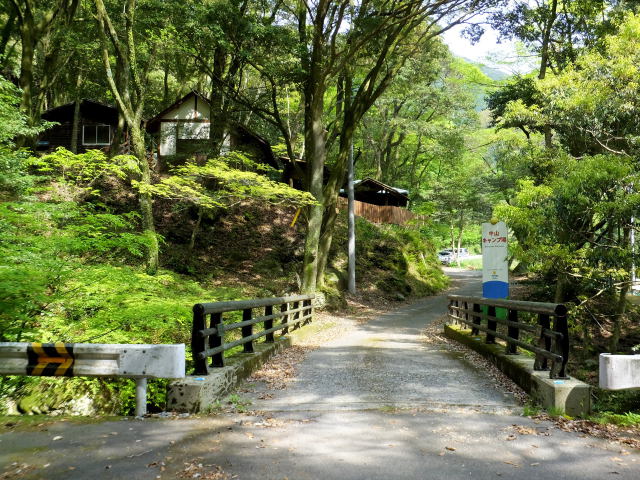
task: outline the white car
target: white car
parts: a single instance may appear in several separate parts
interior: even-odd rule
[[[461,248],[458,250],[446,249],[438,252],[438,260],[443,264],[448,265],[457,259],[461,259],[465,258],[469,256],[468,250],[465,248]],[[457,251],[457,258],[455,253],[453,253]]]

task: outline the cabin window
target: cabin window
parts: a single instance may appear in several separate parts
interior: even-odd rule
[[[102,145],[100,146],[110,145],[111,141],[111,125],[83,125],[83,145]]]
[[[178,140],[205,140],[209,139],[210,129],[210,124],[207,122],[180,122],[178,132]]]

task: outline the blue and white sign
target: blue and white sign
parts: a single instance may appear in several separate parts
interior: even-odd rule
[[[508,231],[505,222],[500,221],[495,223],[482,223],[482,229],[483,283],[483,297],[488,298],[507,298],[509,294],[508,267]]]

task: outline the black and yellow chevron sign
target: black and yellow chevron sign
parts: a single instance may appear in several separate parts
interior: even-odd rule
[[[38,376],[73,376],[74,355],[73,350],[73,344],[66,344],[59,342],[54,344],[50,343],[37,343],[33,342],[27,348],[28,361],[27,370],[27,375]]]

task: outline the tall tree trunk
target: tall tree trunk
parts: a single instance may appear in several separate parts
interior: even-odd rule
[[[72,153],[77,154],[78,152],[78,139],[80,123],[80,112],[81,100],[77,95],[74,102],[74,109],[72,125],[72,135],[70,148]]]
[[[26,22],[21,25],[20,31],[21,35],[22,50],[21,57],[21,65],[19,81],[19,85],[22,91],[22,95],[20,105],[20,109],[28,118],[31,123],[33,123],[33,65],[35,49],[34,28],[32,22]]]
[[[143,231],[147,240],[147,273],[153,275],[157,272],[159,264],[159,244],[154,225],[153,210],[153,201],[150,193],[140,193],[139,198],[139,202],[142,220]],[[151,171],[146,156],[146,151],[143,134],[138,123],[130,126],[131,138],[131,146],[141,170],[141,183],[148,185],[151,183]]]
[[[307,89],[306,100],[308,104],[305,110],[305,146],[308,169],[307,175],[308,189],[318,204],[309,207],[307,230],[305,242],[302,284],[302,291],[310,293],[316,291],[318,271],[318,252],[324,209],[323,178],[326,155],[326,144],[324,128],[322,120],[324,111],[323,106],[324,87],[321,81],[310,79],[311,88]]]
[[[557,17],[557,10],[558,0],[552,0],[550,8],[549,18],[547,20],[543,34],[541,53],[541,60],[538,78],[541,80],[545,78],[548,65],[551,42],[551,35],[552,29]],[[550,125],[546,124],[543,128],[546,148],[552,148],[552,133]]]
[[[125,22],[126,42],[122,43],[102,0],[94,0],[97,12],[96,18],[98,22],[102,52],[102,58],[108,84],[117,102],[120,112],[125,119],[130,131],[130,142],[133,153],[137,160],[140,171],[140,182],[143,186],[151,184],[151,170],[147,159],[143,133],[141,125],[145,91],[144,81],[141,77],[136,58],[136,46],[133,33],[135,20],[136,0],[128,0],[126,9]],[[139,194],[139,202],[142,220],[143,231],[147,239],[147,272],[151,275],[156,274],[159,263],[159,246],[154,224],[153,211],[153,201],[151,195],[143,190]],[[116,84],[111,66],[108,38],[116,51],[116,61],[121,73],[120,84]]]
[[[7,51],[7,46],[12,34],[15,27],[15,23],[17,14],[14,6],[9,3],[9,16],[5,25],[2,31],[2,34],[0,38],[0,71],[4,70],[5,65],[10,55]]]
[[[210,110],[210,139],[212,155],[217,156],[220,154],[222,147],[226,126],[226,116],[224,113],[224,104],[223,89],[220,83],[223,76],[227,61],[227,55],[223,48],[217,48],[214,55],[213,75],[211,83]]]
[[[324,195],[325,207],[323,213],[322,231],[319,244],[318,259],[317,281],[321,287],[324,283],[324,276],[332,243],[333,236],[335,229],[335,224],[339,213],[338,206],[338,198],[340,189],[344,184],[346,172],[342,165],[347,161],[350,147],[349,143],[353,137],[353,128],[348,128],[343,131],[340,142],[340,147],[331,177],[328,183],[324,189]]]
[[[72,153],[77,154],[78,152],[78,139],[80,123],[80,108],[81,104],[80,91],[80,87],[82,83],[82,73],[83,72],[79,71],[76,83],[73,120],[72,127],[71,149]]]

